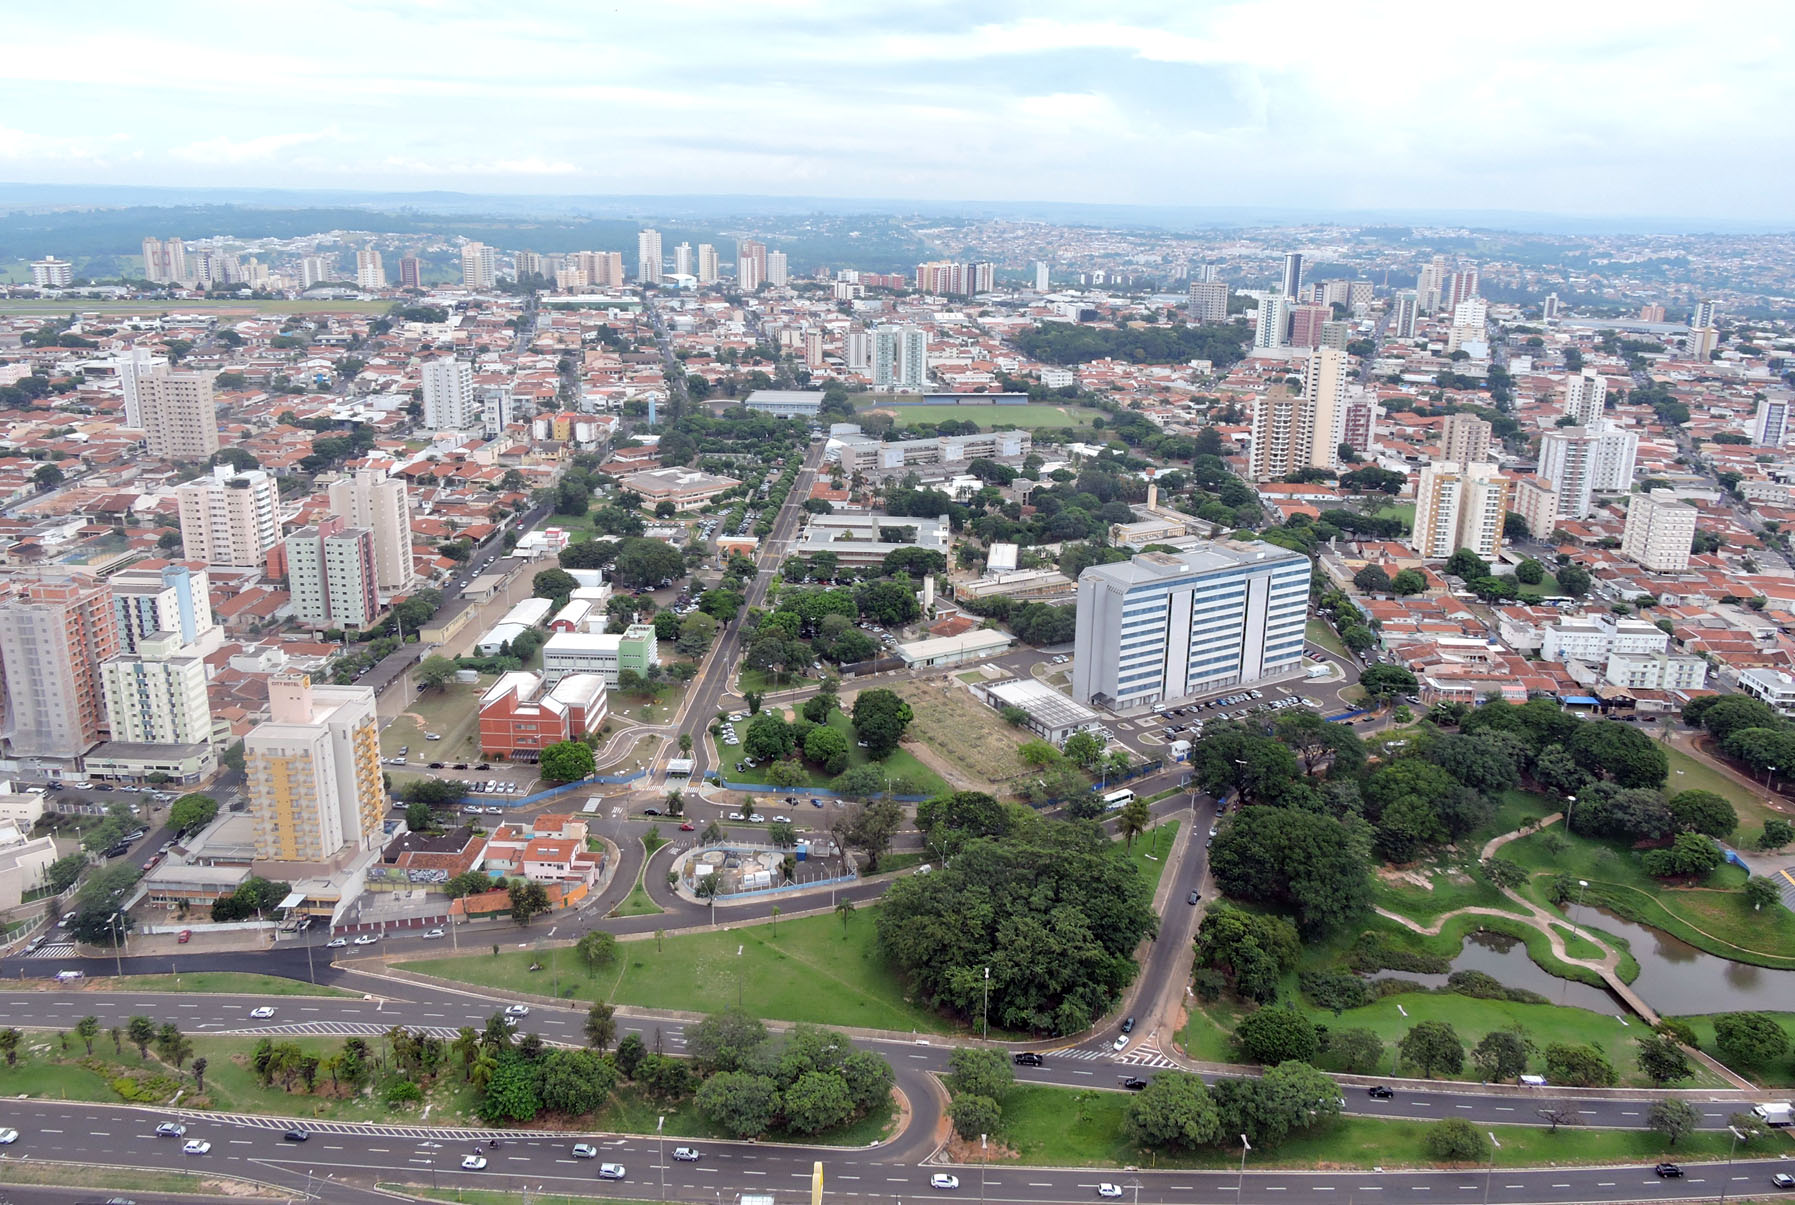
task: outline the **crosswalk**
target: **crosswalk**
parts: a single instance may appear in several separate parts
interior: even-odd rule
[[[76,948],[73,942],[66,942],[47,943],[41,946],[36,950],[20,954],[19,957],[27,959],[71,958],[76,956]]]
[[[287,1024],[235,1028],[231,1032],[252,1036],[376,1036],[387,1034],[392,1026],[355,1022],[318,1021]],[[415,1034],[420,1032],[444,1039],[454,1039],[460,1034],[457,1028],[440,1026],[422,1027],[404,1025],[408,1031]]]
[[[428,1141],[439,1145],[445,1142],[484,1141],[496,1136],[511,1139],[543,1138],[542,1132],[426,1126],[408,1126],[373,1123],[352,1123],[306,1119],[301,1121],[267,1116],[177,1109],[170,1111],[181,1121],[219,1123],[253,1129],[285,1131],[298,1125],[314,1135],[374,1136]]]
[[[1161,1069],[1175,1068],[1177,1064],[1160,1052],[1156,1045],[1148,1042],[1118,1053],[1106,1047],[1095,1049],[1077,1048],[1055,1051],[1047,1056],[1050,1060],[1066,1059],[1091,1062],[1106,1061],[1120,1065]]]
[[[1774,876],[1782,892],[1782,899],[1785,906],[1795,910],[1795,868],[1786,867],[1777,871]]]

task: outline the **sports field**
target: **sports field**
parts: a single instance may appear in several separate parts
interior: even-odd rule
[[[972,421],[984,430],[1018,428],[1031,429],[1089,425],[1093,419],[1105,417],[1101,411],[1073,404],[979,405],[933,405],[881,406],[876,400],[857,407],[860,413],[877,410],[893,415],[899,425],[919,423],[938,423],[949,420]]]

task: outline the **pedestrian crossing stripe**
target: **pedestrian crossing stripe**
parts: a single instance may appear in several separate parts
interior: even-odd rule
[[[21,958],[32,959],[71,958],[77,955],[76,946],[72,943],[45,944],[36,950],[20,954]]]

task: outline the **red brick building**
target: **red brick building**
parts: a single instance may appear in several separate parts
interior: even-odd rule
[[[534,761],[544,747],[597,733],[607,714],[606,689],[602,675],[589,673],[570,674],[545,693],[541,676],[529,671],[512,671],[501,676],[480,698],[480,747],[482,756]]]

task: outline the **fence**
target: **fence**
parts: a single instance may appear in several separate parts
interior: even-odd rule
[[[500,806],[510,809],[523,807],[553,799],[573,791],[588,789],[594,784],[616,785],[631,782],[649,776],[646,769],[619,775],[597,775],[540,791],[524,797],[497,796],[470,792],[466,798],[480,800],[486,805]]]

